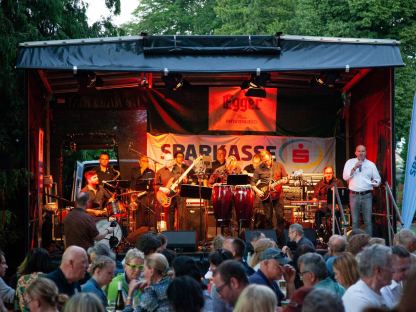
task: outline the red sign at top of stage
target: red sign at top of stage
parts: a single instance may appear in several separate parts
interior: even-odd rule
[[[273,88],[266,88],[266,98],[248,97],[245,96],[245,91],[238,87],[212,87],[209,91],[209,130],[234,131],[269,131],[274,132],[276,129],[276,107],[277,89]]]

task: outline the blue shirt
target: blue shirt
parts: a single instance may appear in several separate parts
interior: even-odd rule
[[[82,293],[83,292],[87,292],[94,293],[100,299],[104,306],[105,307],[107,307],[108,303],[107,297],[106,296],[104,292],[98,284],[96,280],[94,278],[90,278],[86,283],[81,286]]]
[[[260,269],[248,278],[250,284],[257,284],[266,286],[272,289],[275,294],[278,301],[278,305],[280,306],[281,305],[281,301],[285,298],[284,294],[282,293],[276,281],[270,282]]]

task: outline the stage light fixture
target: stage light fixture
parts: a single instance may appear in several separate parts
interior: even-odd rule
[[[256,74],[251,75],[251,79],[248,81],[243,81],[242,86],[241,84],[241,89],[248,89],[245,94],[246,96],[255,97],[262,97],[262,98],[266,97],[266,92],[264,88],[267,82],[270,78],[270,74],[268,73],[261,73],[259,72]]]
[[[177,73],[169,73],[166,75],[162,76],[162,79],[165,84],[166,88],[167,88],[173,91],[176,91],[182,88],[187,84],[188,84],[181,74]]]
[[[324,72],[326,73],[321,73],[313,78],[316,85],[321,87],[326,86],[330,88],[333,88],[335,85],[335,83],[338,78],[338,74],[335,72]]]

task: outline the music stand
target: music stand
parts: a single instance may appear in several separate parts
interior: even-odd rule
[[[245,174],[241,174],[237,175],[238,174],[234,174],[232,175],[228,175],[227,178],[227,185],[245,185],[250,184],[249,180],[249,176]]]
[[[201,242],[205,240],[205,233],[202,233],[202,199],[208,200],[211,199],[212,193],[212,188],[203,186],[197,185],[182,184],[180,187],[180,196],[182,197],[193,198],[198,198],[199,200],[199,208],[200,208],[199,212],[200,218],[199,237]],[[205,225],[206,227],[206,223],[205,221]],[[204,239],[201,238],[204,237]]]

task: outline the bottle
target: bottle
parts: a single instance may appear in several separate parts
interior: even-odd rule
[[[124,310],[125,306],[125,305],[122,292],[122,281],[118,282],[118,290],[116,298],[115,307],[115,312],[120,312]]]

